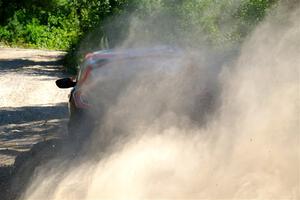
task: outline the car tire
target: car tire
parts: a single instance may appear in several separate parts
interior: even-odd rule
[[[88,138],[89,138],[93,130],[93,126],[92,121],[84,111],[78,110],[77,111],[71,114],[70,117],[68,125],[68,136],[70,140],[75,142],[76,143],[81,143],[87,139]]]

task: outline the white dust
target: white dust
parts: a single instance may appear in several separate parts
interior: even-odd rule
[[[52,200],[147,199],[300,199],[300,193],[299,104],[300,36],[300,10],[296,9],[289,13],[283,22],[271,17],[257,28],[244,44],[237,60],[230,66],[222,66],[222,71],[212,79],[221,85],[220,94],[211,115],[200,127],[197,112],[202,113],[198,104],[207,90],[212,91],[209,83],[211,79],[207,73],[211,66],[191,66],[187,64],[176,73],[158,73],[150,70],[133,77],[109,106],[102,120],[102,124],[98,131],[99,135],[107,135],[112,138],[114,134],[125,133],[128,137],[114,140],[114,144],[120,144],[110,153],[106,152],[100,160],[81,159],[81,162],[73,162],[72,167],[67,169],[61,166],[53,167],[50,171],[39,170],[30,186],[24,194],[23,199],[31,200],[44,199]],[[97,143],[97,133],[92,140]],[[106,92],[98,96],[105,98]],[[91,148],[91,155],[96,148]]]

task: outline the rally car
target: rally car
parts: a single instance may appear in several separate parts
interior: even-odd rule
[[[63,78],[56,81],[56,85],[60,88],[72,88],[69,98],[69,110],[70,116],[68,125],[69,135],[78,139],[79,136],[90,134],[95,126],[95,121],[100,121],[93,119],[92,111],[99,110],[100,105],[90,101],[88,94],[92,94],[96,88],[102,87],[103,83],[108,82],[111,77],[105,74],[112,65],[121,65],[129,70],[131,69],[133,75],[139,68],[144,67],[143,60],[149,60],[154,61],[163,58],[176,58],[181,54],[180,50],[176,48],[167,46],[159,46],[161,47],[145,48],[119,49],[119,50],[114,49],[97,51],[87,54],[78,68],[78,73],[76,78]],[[102,85],[98,84],[99,77],[106,77],[106,80],[102,81]],[[131,63],[124,66],[124,62]],[[101,98],[101,94],[97,94],[99,98]],[[90,87],[91,84],[94,87]]]

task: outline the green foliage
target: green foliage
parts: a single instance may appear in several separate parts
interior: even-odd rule
[[[144,40],[145,43],[161,42],[182,45],[194,46],[206,44],[217,48],[235,45],[242,41],[264,17],[266,13],[278,0],[163,0],[45,0],[41,1],[33,0],[0,0],[0,42],[17,45],[21,45],[38,48],[63,49],[68,50],[69,53],[65,59],[68,66],[75,66],[81,56],[86,52],[94,49],[109,48],[116,46],[126,38],[134,33],[134,37],[140,41]]]
[[[135,16],[145,23],[139,25],[139,34],[154,38],[169,43],[183,44],[190,46],[204,45],[206,44],[218,48],[224,48],[224,46],[231,46],[240,43],[264,17],[268,9],[269,9],[278,1],[274,0],[189,0],[138,0]]]
[[[7,19],[0,29],[0,41],[4,41],[7,43],[39,48],[60,49],[68,49],[72,44],[77,42],[82,33],[79,27],[80,23],[75,14],[71,11],[64,12],[67,10],[66,4],[67,0],[49,0],[45,1],[33,1],[38,2],[27,8],[27,4],[22,4],[23,8],[19,10],[17,6],[13,6],[16,10],[11,17]]]
[[[276,1],[277,0],[244,0],[241,5],[238,11],[235,13],[235,17],[239,19],[239,30],[238,30],[242,37],[244,37],[248,34],[249,30],[252,30],[265,16],[267,12]]]
[[[33,0],[28,0],[24,1],[18,0],[0,0],[0,41],[8,43],[40,48],[63,49],[68,49],[79,41],[82,35],[95,27],[102,26],[102,21],[109,16],[120,13],[127,0],[45,0],[41,1]]]

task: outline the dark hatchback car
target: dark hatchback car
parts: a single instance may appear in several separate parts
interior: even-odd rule
[[[126,49],[118,50],[102,50],[87,54],[84,60],[78,68],[78,73],[75,79],[71,78],[63,78],[56,81],[56,85],[60,88],[72,88],[69,98],[69,109],[70,117],[68,127],[69,135],[73,138],[79,138],[92,132],[96,121],[91,113],[91,111],[99,110],[100,105],[95,104],[89,100],[88,93],[93,93],[96,87],[103,87],[98,82],[99,77],[105,77],[103,83],[114,77],[110,77],[105,74],[108,70],[103,70],[113,65],[122,65],[119,63],[130,62],[132,63],[130,65],[126,64],[121,67],[130,68],[133,73],[145,63],[144,60],[156,61],[162,59],[176,58],[182,53],[176,48],[165,46],[159,46],[161,47],[147,48]],[[88,85],[95,85],[92,87],[85,87]],[[102,95],[98,93],[99,99]]]

